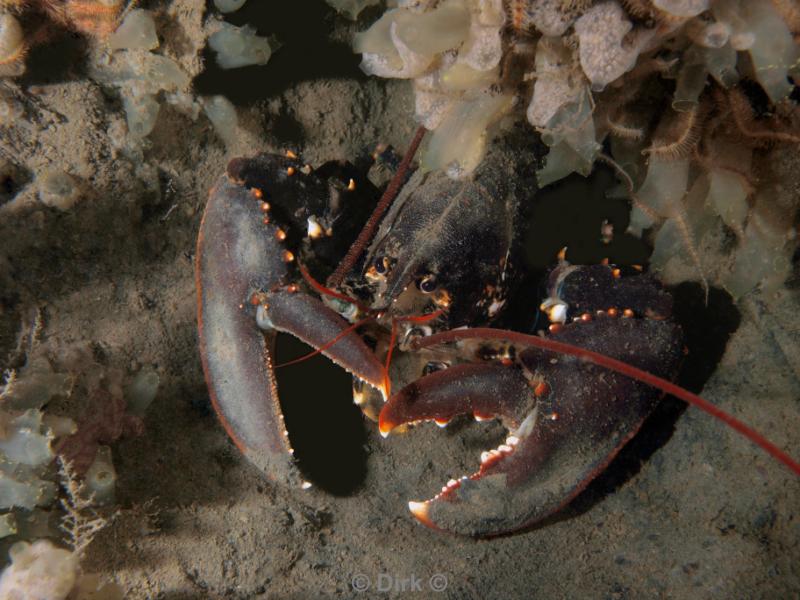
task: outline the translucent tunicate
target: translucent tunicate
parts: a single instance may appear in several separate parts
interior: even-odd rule
[[[500,95],[482,94],[473,100],[459,102],[450,110],[432,136],[428,147],[422,158],[423,167],[431,170],[444,169],[451,178],[458,178],[468,175],[479,165],[486,151],[487,128],[495,121],[505,114],[513,105],[513,97],[509,95]]]
[[[709,74],[721,85],[726,88],[734,85],[739,80],[739,75],[736,68],[737,62],[737,51],[729,44],[719,48],[707,48],[704,54],[706,68]]]
[[[458,47],[467,39],[470,29],[470,14],[463,0],[446,0],[431,11],[421,12],[399,9],[388,11],[366,31],[356,35],[354,39],[354,50],[363,54],[362,69],[369,74],[388,77],[412,78],[424,74],[439,53]]]
[[[133,9],[126,17],[114,33],[109,37],[108,44],[111,49],[136,49],[151,50],[160,46],[152,14],[148,11],[140,9]]]
[[[705,48],[693,46],[683,53],[682,65],[678,74],[672,105],[673,109],[680,112],[689,111],[697,106],[699,97],[707,82],[707,74],[705,62]]]
[[[18,410],[34,408],[40,408],[49,402],[56,395],[65,393],[69,389],[70,381],[69,375],[61,373],[53,373],[48,364],[31,364],[23,370],[11,386],[4,390],[3,401],[3,407]]]
[[[13,15],[3,12],[0,16],[0,65],[15,61],[23,52],[25,47],[24,40],[24,32],[19,22]]]
[[[132,138],[139,140],[150,134],[154,127],[160,110],[160,106],[153,95],[149,94],[131,94],[123,97],[123,107],[126,113],[126,117],[128,130]]]
[[[228,99],[221,95],[208,97],[203,99],[203,109],[214,127],[217,134],[223,141],[227,147],[231,147],[235,143],[237,136],[238,120],[235,107]]]
[[[709,209],[706,200],[708,189],[708,180],[702,177],[695,180],[686,196],[670,197],[669,202],[668,218],[658,230],[653,241],[653,252],[650,258],[651,267],[658,273],[663,282],[676,283],[685,279],[685,269],[690,268],[697,271],[700,279],[705,280],[703,269],[703,256],[698,252],[697,248],[714,247],[706,240],[720,231],[718,217]]]
[[[209,37],[209,45],[216,53],[216,60],[219,66],[224,69],[229,69],[252,65],[263,65],[267,63],[271,55],[270,45],[267,39],[256,35],[255,29],[247,24],[240,28],[226,23],[221,23],[221,28]]]
[[[766,291],[778,289],[792,271],[792,257],[796,244],[795,234],[790,219],[777,208],[767,193],[759,194],[754,203],[754,209],[749,217],[743,236],[740,240],[733,267],[724,281],[725,288],[737,299],[760,285]]]
[[[185,73],[175,61],[167,57],[149,53],[145,53],[141,68],[137,69],[139,76],[146,82],[152,86],[153,93],[162,90],[173,92],[171,91],[186,89],[189,85],[191,81],[190,77]],[[134,67],[139,66],[134,63]]]
[[[589,88],[585,84],[578,88],[575,101],[564,104],[548,122],[547,126],[542,132],[542,141],[551,148],[543,168],[537,171],[537,179],[540,187],[556,181],[576,171],[587,177],[592,169],[597,155],[601,148],[598,142],[592,113],[593,109]]]
[[[37,177],[38,195],[41,202],[47,206],[66,211],[73,207],[81,197],[81,191],[77,181],[73,176],[59,169],[50,168],[45,170]]]
[[[7,422],[7,432],[4,438],[0,439],[0,452],[5,459],[15,463],[31,466],[38,466],[49,462],[53,457],[50,447],[50,440],[48,436],[40,434],[41,424],[41,411],[31,409]]]
[[[87,471],[85,477],[86,488],[88,493],[93,494],[93,500],[95,504],[102,505],[112,503],[114,499],[115,487],[117,476],[113,463],[110,446],[99,446],[95,458],[93,462]]]
[[[755,37],[754,43],[749,50],[756,78],[773,102],[777,102],[789,95],[793,88],[787,77],[788,70],[795,67],[800,59],[800,47],[796,44],[788,27],[771,3],[766,1],[758,2],[749,0],[743,3],[744,17],[751,26],[751,30]]]
[[[42,419],[42,424],[43,426],[53,438],[57,438],[75,433],[77,429],[77,425],[73,419],[50,414],[45,414]]]
[[[683,198],[687,190],[689,174],[689,163],[687,159],[671,161],[652,157],[648,166],[647,174],[644,182],[637,193],[637,199],[661,217],[669,217],[675,214],[673,206]]]
[[[0,516],[0,539],[8,536],[15,535],[18,531],[16,519],[13,513],[7,513]]]
[[[22,508],[27,510],[31,510],[38,505],[47,505],[55,495],[55,483],[41,480],[29,473],[15,475],[0,471],[0,509]]]
[[[688,18],[695,17],[709,8],[709,0],[652,0],[655,7],[674,17]]]
[[[486,87],[492,84],[497,78],[497,70],[481,71],[468,66],[462,63],[456,63],[441,74],[440,79],[441,88],[448,91],[462,91]]]
[[[694,42],[707,48],[720,48],[727,44],[730,38],[731,33],[730,26],[725,23],[717,22],[705,25],[701,25],[697,30],[693,31],[691,36]],[[692,23],[696,23],[695,19]]]
[[[743,231],[744,222],[747,217],[749,208],[747,201],[748,193],[741,175],[729,170],[715,169],[709,173],[710,185],[707,200],[713,209],[722,219],[725,224],[739,234]]]
[[[129,385],[125,390],[125,395],[127,402],[128,412],[138,416],[143,416],[149,406],[155,398],[160,384],[160,377],[154,370],[147,368],[143,368],[133,379]]]
[[[644,42],[629,34],[633,26],[623,10],[616,2],[603,2],[592,7],[575,22],[574,28],[579,40],[579,55],[581,67],[592,85],[593,91],[601,91],[607,85],[634,67],[640,49]]]
[[[0,577],[0,598],[13,600],[17,599],[36,600],[64,600],[75,585],[78,573],[79,560],[77,555],[67,550],[55,547],[49,540],[43,539],[30,544],[26,542],[18,542],[9,549],[11,564],[5,569]]]
[[[238,10],[245,4],[246,0],[214,0],[214,4],[217,9],[218,10],[223,13],[229,13],[234,12]]]
[[[788,26],[771,2],[763,0],[719,0],[713,4],[713,13],[717,21],[727,24],[731,30],[730,44],[736,51],[749,51],[755,77],[767,94],[772,102],[778,102],[787,96],[793,89],[786,76],[800,61],[800,48],[795,43]]]
[[[446,0],[435,9],[425,13],[417,14],[407,11],[400,11],[395,21],[397,37],[412,50],[420,54],[433,55],[458,46],[467,38],[470,22],[470,14],[463,0]]]

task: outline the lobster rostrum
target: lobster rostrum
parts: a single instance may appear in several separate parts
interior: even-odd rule
[[[601,471],[633,436],[666,390],[726,421],[800,474],[800,466],[757,433],[690,393],[669,382],[678,372],[683,353],[681,329],[672,319],[672,298],[652,277],[604,265],[571,265],[562,260],[548,275],[548,298],[531,299],[531,316],[541,307],[552,324],[539,335],[487,327],[500,315],[516,279],[514,261],[522,208],[535,192],[529,139],[524,149],[513,134],[496,141],[481,167],[468,180],[452,181],[444,173],[416,171],[389,204],[384,200],[342,260],[379,191],[350,163],[330,162],[313,171],[292,153],[234,159],[212,190],[200,229],[196,266],[201,357],[214,409],[237,447],[269,478],[290,485],[302,485],[283,422],[273,364],[276,333],[288,331],[354,375],[354,400],[374,419],[384,437],[401,425],[431,420],[444,427],[455,415],[470,414],[479,420],[498,418],[510,433],[503,445],[483,452],[477,472],[448,482],[434,499],[408,502],[412,513],[427,526],[468,535],[487,536],[520,529],[559,511]],[[390,187],[399,187],[410,151]]]

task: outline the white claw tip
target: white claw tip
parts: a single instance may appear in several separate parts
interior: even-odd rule
[[[312,483],[307,481],[303,481],[301,484],[301,489],[306,490],[311,488],[313,484]]]
[[[409,501],[408,506],[411,513],[418,519],[423,522],[428,522],[428,502],[423,502]]]

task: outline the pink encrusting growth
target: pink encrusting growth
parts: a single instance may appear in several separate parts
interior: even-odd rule
[[[468,329],[447,331],[414,340],[413,346],[418,349],[445,343],[469,339],[491,339],[504,340],[561,354],[573,356],[619,373],[651,386],[676,397],[720,420],[760,447],[771,456],[800,476],[800,464],[760,433],[703,398],[667,380],[600,353],[551,339],[505,330],[486,328],[474,328]]]

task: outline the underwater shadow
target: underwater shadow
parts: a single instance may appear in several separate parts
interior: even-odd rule
[[[309,482],[331,494],[339,496],[351,495],[365,481],[367,465],[366,443],[367,437],[363,414],[352,401],[352,376],[323,356],[318,354],[299,363],[276,368],[280,400],[285,423],[299,468]],[[314,350],[290,335],[280,334],[276,344],[276,365],[300,357]]]
[[[16,80],[24,89],[31,86],[55,84],[73,81],[86,77],[86,59],[89,43],[87,39],[79,34],[50,25],[49,39],[43,44],[32,46],[25,58],[26,65],[24,74]]]
[[[359,68],[360,58],[346,42],[330,40],[334,19],[338,18],[334,10],[321,0],[303,0],[292,2],[248,2],[238,11],[225,15],[225,20],[236,26],[250,25],[256,29],[259,36],[276,39],[279,44],[266,65],[224,70],[217,65],[214,53],[207,45],[202,54],[206,69],[193,80],[193,88],[198,95],[222,94],[236,105],[248,105],[265,98],[279,95],[288,88],[302,81],[318,79],[354,79],[367,81],[367,77]]]

